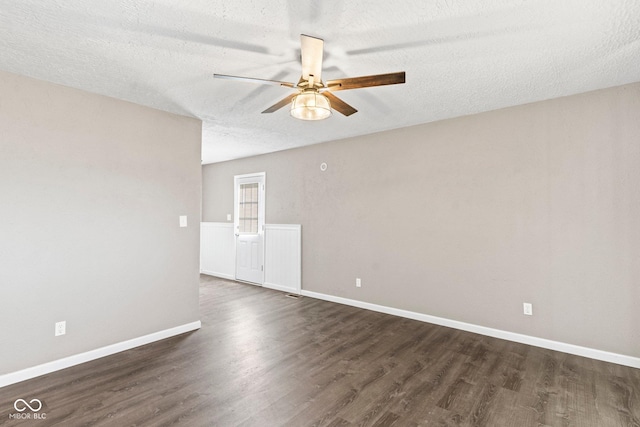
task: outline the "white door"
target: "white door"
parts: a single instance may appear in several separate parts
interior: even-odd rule
[[[234,176],[235,198],[234,216],[235,220],[236,252],[236,279],[260,285],[264,284],[264,235],[265,191],[265,173]]]

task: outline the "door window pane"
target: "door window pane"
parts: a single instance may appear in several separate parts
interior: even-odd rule
[[[250,183],[248,184],[241,184],[239,187],[239,193],[238,197],[239,203],[239,233],[250,234],[258,234],[258,183]]]

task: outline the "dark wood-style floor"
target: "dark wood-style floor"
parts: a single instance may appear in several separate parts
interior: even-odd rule
[[[203,329],[0,389],[0,425],[127,426],[183,425],[188,426],[420,426],[640,426],[640,370],[615,365],[309,298],[292,299],[279,292],[204,276],[200,284]],[[16,398],[41,399],[46,420],[9,420]]]

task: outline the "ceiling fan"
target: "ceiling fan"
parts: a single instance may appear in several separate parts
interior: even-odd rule
[[[405,71],[400,72],[332,80],[323,83],[321,78],[323,57],[323,47],[324,43],[322,39],[301,34],[301,53],[302,75],[297,83],[252,78],[218,74],[214,74],[214,78],[227,79],[261,84],[281,86],[296,89],[297,92],[290,95],[263,111],[261,113],[272,113],[291,103],[290,113],[293,117],[304,120],[321,120],[330,116],[332,108],[346,116],[356,113],[356,109],[336,96],[332,92],[351,89],[405,83]]]

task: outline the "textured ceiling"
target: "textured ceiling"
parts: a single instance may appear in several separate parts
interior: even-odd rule
[[[204,164],[449,118],[640,81],[640,0],[508,0],[316,1],[281,0],[186,1],[164,0],[0,0],[0,69],[202,119]],[[302,122],[290,117],[286,107],[272,114],[259,113],[288,94],[290,89],[214,79],[213,72],[296,82],[300,76],[299,35],[303,33],[325,39],[324,80],[406,70],[407,84],[339,92],[340,97],[360,111],[348,118],[337,113],[322,122]]]

